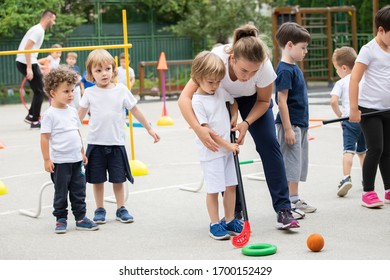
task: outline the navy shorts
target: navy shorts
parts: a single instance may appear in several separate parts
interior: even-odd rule
[[[94,184],[98,184],[103,183],[107,181],[107,172],[109,176],[108,181],[111,183],[124,183],[128,178],[130,182],[133,183],[133,177],[132,177],[126,151],[124,146],[115,146],[93,145],[89,144],[87,147],[86,155],[88,159],[88,163],[86,167],[86,179],[88,183]]]
[[[347,121],[343,121],[342,123],[343,137],[343,149],[344,153],[358,153],[356,154],[365,153],[367,150],[365,140],[359,123],[354,123]]]

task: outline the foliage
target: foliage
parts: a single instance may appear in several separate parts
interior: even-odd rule
[[[357,14],[357,29],[359,33],[372,33],[373,29],[373,0],[284,0],[285,5],[298,5],[302,7],[317,7],[340,6],[355,6]],[[388,4],[388,0],[378,0],[379,4],[379,8],[380,8]]]
[[[208,42],[208,48],[217,43],[227,43],[235,28],[246,23],[250,22],[254,23],[257,27],[261,27],[261,30],[268,34],[271,31],[269,18],[262,16],[259,10],[259,1],[255,0],[237,0],[233,1],[225,0],[195,0],[187,2],[182,11],[181,18],[176,24],[169,27],[169,30],[180,36],[189,36],[194,40],[197,51],[203,47],[202,42],[206,39]]]
[[[52,32],[47,33],[47,37],[53,36],[51,37],[59,43],[63,43],[67,35],[73,31],[74,27],[81,25],[85,20],[86,22],[83,9],[88,1],[78,0],[8,0],[0,1],[0,37],[5,38],[12,38],[18,35],[22,36],[30,27],[39,23],[42,12],[46,9],[51,9],[57,12],[57,16],[56,25],[52,28]]]

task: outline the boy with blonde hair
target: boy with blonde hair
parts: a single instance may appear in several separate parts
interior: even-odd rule
[[[357,55],[355,50],[350,47],[342,47],[334,50],[332,61],[338,75],[341,79],[336,82],[330,94],[331,98],[330,104],[334,112],[339,118],[344,117],[349,117],[349,86],[351,74]],[[355,152],[358,156],[362,167],[365,156],[366,150],[365,140],[359,123],[353,123],[347,120],[341,123],[343,135],[343,177],[338,186],[337,196],[341,197],[345,196],[352,187],[351,175],[351,171],[353,160]],[[340,111],[339,102],[340,98],[342,108]]]
[[[192,64],[191,78],[199,86],[192,100],[192,108],[201,126],[207,127],[211,129],[216,133],[212,135],[213,140],[222,148],[215,152],[209,150],[197,136],[197,146],[199,151],[201,166],[203,171],[205,184],[207,192],[206,203],[211,222],[210,223],[209,236],[217,240],[223,240],[230,239],[230,233],[234,235],[239,234],[242,230],[242,224],[234,216],[236,193],[237,178],[235,168],[233,154],[239,153],[239,147],[237,143],[230,143],[230,120],[228,111],[226,108],[226,101],[234,104],[234,99],[221,88],[219,88],[220,82],[225,77],[225,66],[222,60],[215,54],[209,51],[203,51],[196,56]],[[220,221],[218,210],[218,195],[224,191],[223,202],[225,218]],[[237,114],[237,108],[231,108],[235,110],[234,114]]]

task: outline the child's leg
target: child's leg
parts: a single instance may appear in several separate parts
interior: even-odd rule
[[[289,196],[292,203],[295,203],[299,198],[298,187],[299,183],[297,182],[290,182],[289,180],[288,184],[289,192]],[[297,199],[294,199],[295,198]]]
[[[225,191],[224,194],[223,199],[224,211],[226,223],[228,223],[234,219],[234,215],[236,196],[236,187],[234,186],[228,186]]]
[[[363,167],[364,160],[366,155],[366,153],[360,153],[362,154],[358,154],[359,159],[360,163],[360,166]]]
[[[54,194],[53,207],[54,209],[53,214],[57,220],[62,218],[66,220],[68,211],[67,209],[68,203],[67,196],[68,198],[68,183],[67,178],[69,174],[69,171],[66,164],[55,164],[54,173],[51,173],[51,178],[54,184]]]
[[[218,199],[218,193],[207,193],[206,200],[207,209],[208,211],[211,223],[212,224],[220,223],[219,222],[219,218]]]
[[[86,183],[84,174],[81,173],[81,167],[82,163],[80,162],[69,164],[72,172],[71,180],[69,186],[69,197],[71,204],[73,213],[76,221],[80,221],[86,217],[86,201],[85,203],[86,195]]]
[[[95,200],[96,208],[104,208],[104,183],[99,183],[101,184],[93,184],[93,191]]]
[[[347,176],[349,176],[351,174],[351,170],[353,161],[353,158],[354,154],[353,153],[345,152],[343,155],[343,173],[344,177]]]
[[[361,119],[360,125],[365,137],[366,142],[368,150],[364,161],[362,170],[363,178],[363,186],[364,192],[374,191],[375,187],[375,179],[379,163],[383,150],[383,127],[382,120],[378,117],[366,117]],[[361,111],[364,113],[364,110]]]
[[[124,206],[124,196],[125,198],[124,191],[124,184],[122,183],[113,183],[113,187],[114,193],[116,199],[117,207],[118,209]]]

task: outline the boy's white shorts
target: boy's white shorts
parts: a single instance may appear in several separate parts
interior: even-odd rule
[[[211,160],[207,161],[201,161],[201,166],[203,171],[204,177],[204,181],[207,193],[215,193],[224,192],[227,186],[236,186],[238,182],[235,167],[233,155],[234,154],[230,153],[228,155]]]

